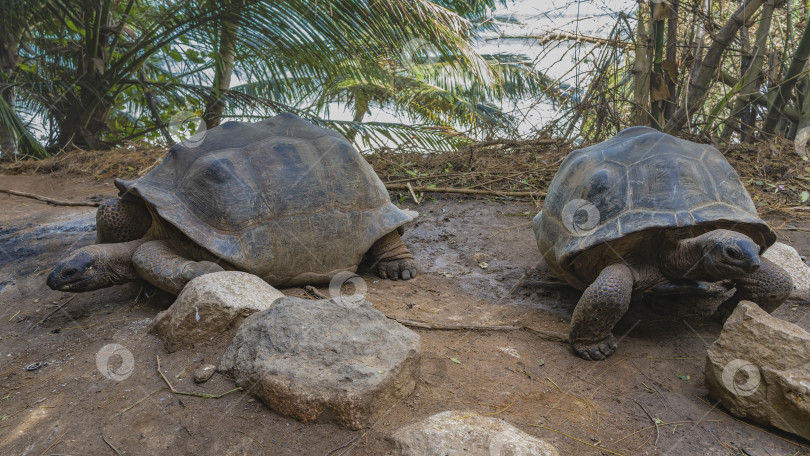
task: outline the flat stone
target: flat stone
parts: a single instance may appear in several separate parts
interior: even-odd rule
[[[454,411],[446,411],[400,429],[391,436],[396,448],[395,454],[403,456],[418,456],[431,455],[454,456],[458,455],[475,456],[557,456],[558,452],[554,446],[520,430],[503,420],[491,417],[481,416],[472,412]]]
[[[706,382],[712,396],[719,400],[733,415],[746,418],[796,434],[810,440],[810,333],[795,325],[770,315],[751,302],[743,301],[737,307],[725,324],[718,340],[710,347],[706,361]]]
[[[196,369],[194,373],[193,378],[196,383],[203,383],[207,381],[212,377],[216,370],[216,365],[207,364],[200,367]]]
[[[232,343],[221,359],[219,369],[233,376],[238,386],[253,392],[271,409],[304,422],[333,422],[351,429],[359,429],[368,425],[378,416],[413,391],[420,374],[420,336],[377,311],[367,300],[328,299],[313,301],[284,296],[270,308],[248,317],[240,327]]]
[[[798,290],[810,290],[810,267],[802,261],[801,257],[793,247],[778,242],[769,247],[762,256],[767,259],[783,268],[793,280],[794,288]]]
[[[252,314],[269,308],[275,300],[285,295],[255,275],[238,271],[226,271],[202,275],[192,280],[185,286],[173,304],[166,310],[159,313],[149,326],[148,332],[161,338],[167,351],[171,352],[210,340],[232,327],[235,323]]]

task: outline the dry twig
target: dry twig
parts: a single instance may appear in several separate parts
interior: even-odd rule
[[[176,390],[163,373],[161,369],[160,360],[159,356],[156,355],[157,364],[157,368],[158,372],[173,394],[192,396],[197,397],[218,399],[230,393],[241,390],[241,386],[236,388],[217,395],[206,393],[188,392],[184,392]]]
[[[5,193],[17,196],[34,199],[54,205],[67,206],[84,206],[97,207],[101,204],[97,202],[74,202],[54,199],[34,194],[6,189],[0,189],[0,193]]]

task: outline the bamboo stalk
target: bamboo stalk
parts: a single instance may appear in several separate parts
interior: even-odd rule
[[[666,52],[666,62],[671,66],[677,67],[677,47],[678,41],[677,34],[679,18],[678,16],[679,2],[673,2],[670,8],[670,14],[667,23]],[[663,116],[665,121],[669,121],[675,109],[677,100],[676,90],[677,74],[677,70],[672,72],[667,72],[667,84],[670,94],[670,99],[663,101]]]
[[[713,43],[708,49],[706,55],[701,63],[696,76],[690,81],[685,101],[675,112],[669,122],[663,130],[667,133],[675,133],[681,129],[691,117],[702,105],[708,93],[709,88],[717,75],[723,53],[732,41],[740,27],[761,7],[765,0],[746,0],[731,16],[715,36]]]
[[[794,87],[798,81],[810,54],[810,27],[805,27],[795,52],[794,56],[781,84],[773,90],[775,90],[772,101],[769,105],[767,116],[762,128],[763,132],[773,134],[781,115],[785,103],[791,96]]]
[[[664,81],[662,68],[663,60],[665,18],[668,14],[666,6],[663,2],[656,2],[651,4],[651,10],[653,30],[654,57],[653,60],[653,73],[651,76],[651,106],[651,123],[654,128],[661,130],[661,100],[668,97],[662,98],[662,93],[665,89],[666,85]]]
[[[634,78],[633,109],[633,125],[649,125],[650,96],[650,72],[649,59],[650,39],[648,31],[648,27],[649,15],[643,11],[646,5],[644,1],[639,1],[638,6],[638,14],[637,35],[635,43],[635,59],[633,69]]]
[[[771,26],[773,13],[775,8],[775,0],[768,0],[765,4],[761,14],[753,51],[753,56],[750,64],[742,76],[744,82],[739,94],[736,98],[732,108],[730,117],[726,120],[722,136],[725,139],[729,139],[736,123],[736,118],[740,117],[741,130],[745,131],[746,119],[742,118],[750,104],[751,98],[759,93],[759,83],[761,75],[761,71],[767,47],[767,39]],[[749,117],[748,122],[751,122]]]

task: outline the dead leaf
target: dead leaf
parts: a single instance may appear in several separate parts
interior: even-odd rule
[[[678,67],[676,62],[671,60],[664,60],[662,63],[662,68],[665,73],[668,77],[670,81],[677,81],[678,73]]]
[[[662,1],[658,2],[652,2],[652,13],[653,21],[661,21],[665,20],[669,17],[671,9],[670,3],[666,1]]]
[[[671,95],[662,75],[657,73],[651,73],[650,87],[651,97],[651,101],[654,102],[661,100],[669,99]]]

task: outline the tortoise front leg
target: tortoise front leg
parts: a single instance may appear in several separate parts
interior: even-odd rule
[[[141,204],[117,198],[112,198],[101,203],[96,214],[97,244],[128,242],[142,238],[151,226],[152,220],[148,210]]]
[[[617,345],[611,330],[627,310],[629,306],[634,281],[629,267],[623,264],[613,264],[603,269],[597,279],[585,290],[574,311],[572,318],[569,340],[574,350],[578,355],[587,360],[602,360],[614,353]]]
[[[180,255],[169,245],[164,240],[146,242],[137,248],[132,258],[132,262],[138,275],[155,286],[174,295],[178,295],[185,285],[194,278],[207,273],[224,271],[223,267],[208,261],[192,261]]]
[[[793,290],[793,281],[783,268],[764,258],[760,257],[760,268],[747,277],[734,280],[736,288],[734,295],[722,303],[711,317],[716,321],[723,324],[735,309],[738,303],[743,300],[749,300],[754,302],[767,312],[771,313],[785,301]]]
[[[416,276],[416,270],[414,257],[403,242],[399,231],[393,231],[380,239],[374,243],[367,254],[374,263],[372,267],[381,278],[386,278],[394,280],[400,279],[407,280]]]

